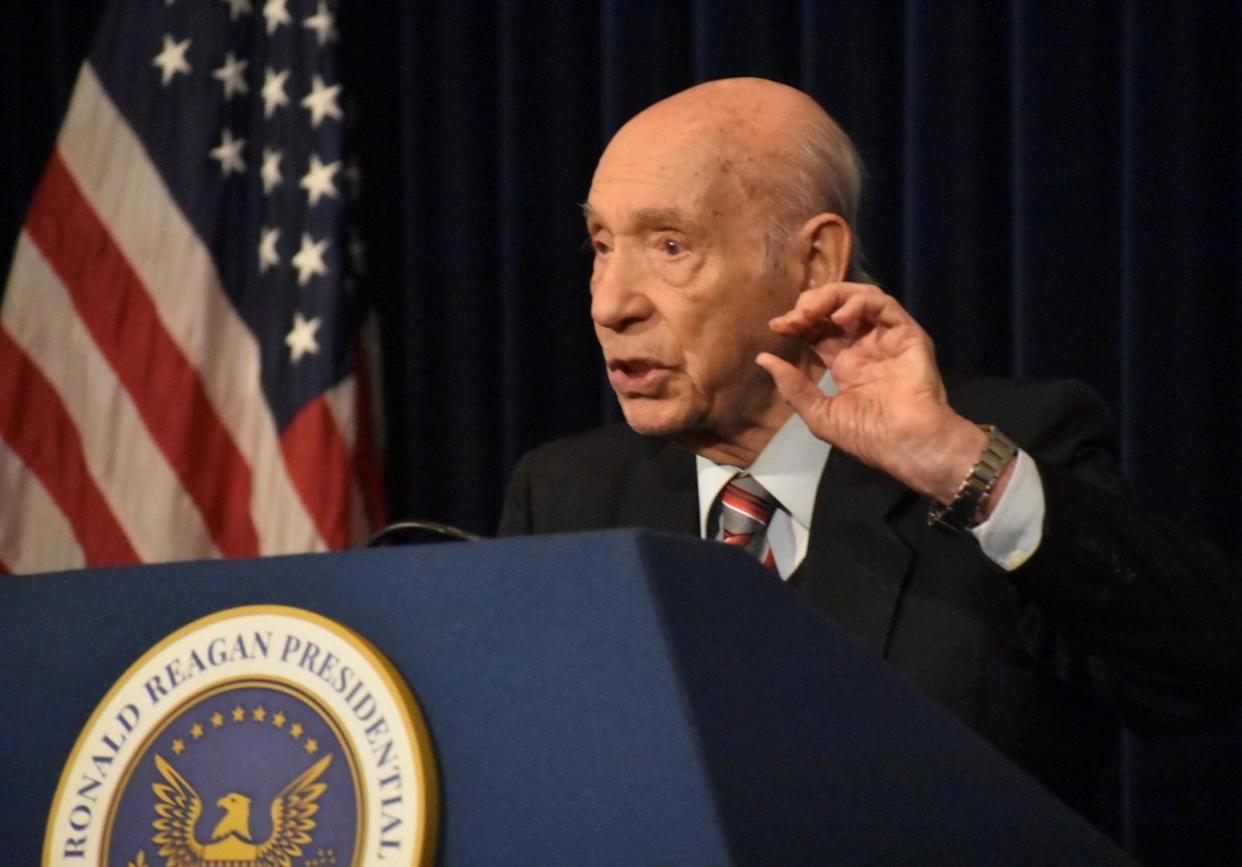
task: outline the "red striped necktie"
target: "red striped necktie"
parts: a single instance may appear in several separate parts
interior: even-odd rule
[[[726,486],[720,495],[720,537],[725,543],[743,548],[772,571],[776,572],[776,565],[767,537],[767,528],[776,507],[776,500],[756,480],[747,475],[738,474]]]

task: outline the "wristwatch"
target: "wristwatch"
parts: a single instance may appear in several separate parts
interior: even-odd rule
[[[952,534],[959,533],[979,523],[979,516],[998,480],[1017,453],[1017,446],[993,425],[984,425],[980,428],[989,434],[989,439],[979,458],[959,487],[953,499],[947,506],[935,502],[929,512],[928,523]]]

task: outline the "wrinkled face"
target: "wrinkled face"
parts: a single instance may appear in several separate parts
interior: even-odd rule
[[[613,386],[629,424],[640,433],[736,441],[739,434],[785,411],[767,374],[753,362],[759,350],[788,354],[788,347],[768,329],[767,320],[791,308],[798,291],[789,273],[771,271],[764,261],[764,230],[770,223],[760,196],[748,195],[746,179],[736,162],[683,130],[666,137],[641,128],[621,130],[599,162],[586,207],[588,230],[595,253],[591,284],[593,321]]]

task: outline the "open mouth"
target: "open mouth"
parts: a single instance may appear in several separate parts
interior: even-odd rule
[[[613,359],[608,362],[608,373],[610,382],[616,391],[626,394],[640,394],[649,393],[656,388],[669,372],[669,368],[649,359],[631,358],[629,359]]]
[[[616,371],[628,376],[641,376],[653,369],[662,369],[662,366],[646,359],[618,359],[609,361],[608,368],[610,372]]]

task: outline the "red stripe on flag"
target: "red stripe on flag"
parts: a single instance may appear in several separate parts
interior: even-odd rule
[[[370,365],[360,344],[355,352],[354,368],[356,385],[355,404],[356,436],[354,450],[353,466],[360,488],[371,531],[376,532],[387,523],[387,511],[385,502],[381,460],[375,436],[376,426],[373,410],[373,400]]]
[[[79,432],[55,389],[4,328],[0,327],[0,392],[6,399],[0,402],[0,435],[43,483],[53,500],[72,525],[89,567],[139,562],[139,557],[87,467]]]
[[[32,204],[25,227],[68,289],[79,315],[130,394],[142,418],[200,511],[217,547],[227,556],[256,556],[259,550],[257,533],[250,516],[251,470],[212,408],[196,370],[167,333],[145,288],[80,190],[57,151],[52,158]]]
[[[321,536],[330,548],[343,549],[351,543],[349,524],[351,472],[348,449],[325,398],[320,396],[303,407],[281,436],[281,448],[291,481],[301,497]]]

